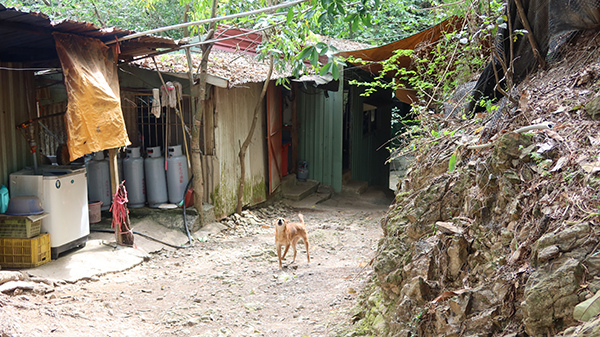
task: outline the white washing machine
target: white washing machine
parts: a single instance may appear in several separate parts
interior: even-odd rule
[[[86,168],[74,168],[70,166],[41,166],[35,174],[33,169],[26,169],[10,174],[10,196],[35,195],[39,197],[43,208],[49,215],[42,220],[41,231],[50,234],[52,260],[56,259],[61,253],[74,248],[85,246],[90,233],[89,226]]]

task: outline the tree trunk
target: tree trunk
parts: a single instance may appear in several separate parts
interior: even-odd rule
[[[189,49],[186,49],[186,55],[188,58],[188,62],[191,85],[193,120],[191,147],[191,161],[193,173],[194,197],[194,204],[199,214],[201,225],[204,225],[203,203],[204,195],[204,189],[203,174],[200,141],[201,130],[205,107],[206,95],[206,86],[208,59],[212,46],[212,43],[202,46],[202,57],[200,71],[198,90],[196,91],[194,87],[193,70],[193,66]],[[205,40],[211,39],[214,34],[214,30],[215,22],[210,24],[209,31]],[[217,0],[213,0],[211,15],[212,18],[216,17]]]
[[[245,182],[246,167],[245,166],[245,159],[246,153],[251,141],[258,120],[259,114],[262,109],[262,102],[266,94],[273,70],[273,64],[274,60],[273,55],[270,55],[270,65],[268,73],[266,78],[258,101],[256,105],[254,110],[254,114],[251,126],[248,134],[243,144],[241,145],[239,153],[240,163],[240,182],[238,190],[238,195],[236,212],[241,215],[243,203],[243,194]]]

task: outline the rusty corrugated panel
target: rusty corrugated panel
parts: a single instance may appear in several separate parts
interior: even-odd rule
[[[110,28],[103,29],[91,23],[69,20],[51,21],[45,14],[32,12],[25,12],[12,8],[6,8],[0,4],[0,35],[2,39],[0,46],[0,62],[16,62],[31,63],[41,67],[60,67],[52,33],[57,32],[96,38],[106,43],[135,32],[126,29]],[[130,61],[136,56],[146,55],[154,52],[160,48],[175,48],[179,46],[173,39],[156,36],[145,36],[119,43],[120,52],[119,56],[120,60]]]
[[[215,38],[220,41],[215,42],[214,47],[212,48],[230,52],[241,52],[256,55],[257,53],[257,47],[262,41],[262,34],[256,33],[251,33],[251,30],[237,28],[227,25],[219,24],[215,34]],[[235,37],[225,40],[219,40],[228,37]]]
[[[34,117],[34,113],[32,110],[35,106],[33,94],[33,72],[29,71],[7,70],[8,69],[19,69],[23,67],[23,64],[5,63],[0,63],[0,184],[8,185],[8,178],[10,173],[17,171],[28,165],[32,165],[33,161],[28,145],[24,137],[16,127],[17,124]]]

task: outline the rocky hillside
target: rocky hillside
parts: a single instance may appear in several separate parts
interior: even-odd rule
[[[600,300],[594,296],[600,289],[600,145],[600,37],[596,31],[577,36],[548,67],[533,74],[514,91],[518,104],[505,102],[472,120],[439,116],[427,122],[437,128],[439,137],[417,140],[414,163],[405,178],[400,181],[394,203],[382,224],[385,236],[379,242],[378,253],[373,261],[374,277],[356,310],[354,335],[397,336],[600,336]]]

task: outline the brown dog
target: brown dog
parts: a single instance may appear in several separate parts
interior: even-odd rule
[[[295,262],[297,250],[296,249],[296,245],[299,239],[303,239],[306,249],[308,263],[310,263],[309,248],[307,233],[304,223],[303,215],[299,213],[300,223],[292,223],[283,218],[274,219],[275,230],[276,228],[275,239],[279,264],[279,268],[282,269],[282,261],[285,257],[291,244],[294,251],[294,255],[292,263]],[[285,250],[282,257],[281,252],[281,248],[285,245]]]

